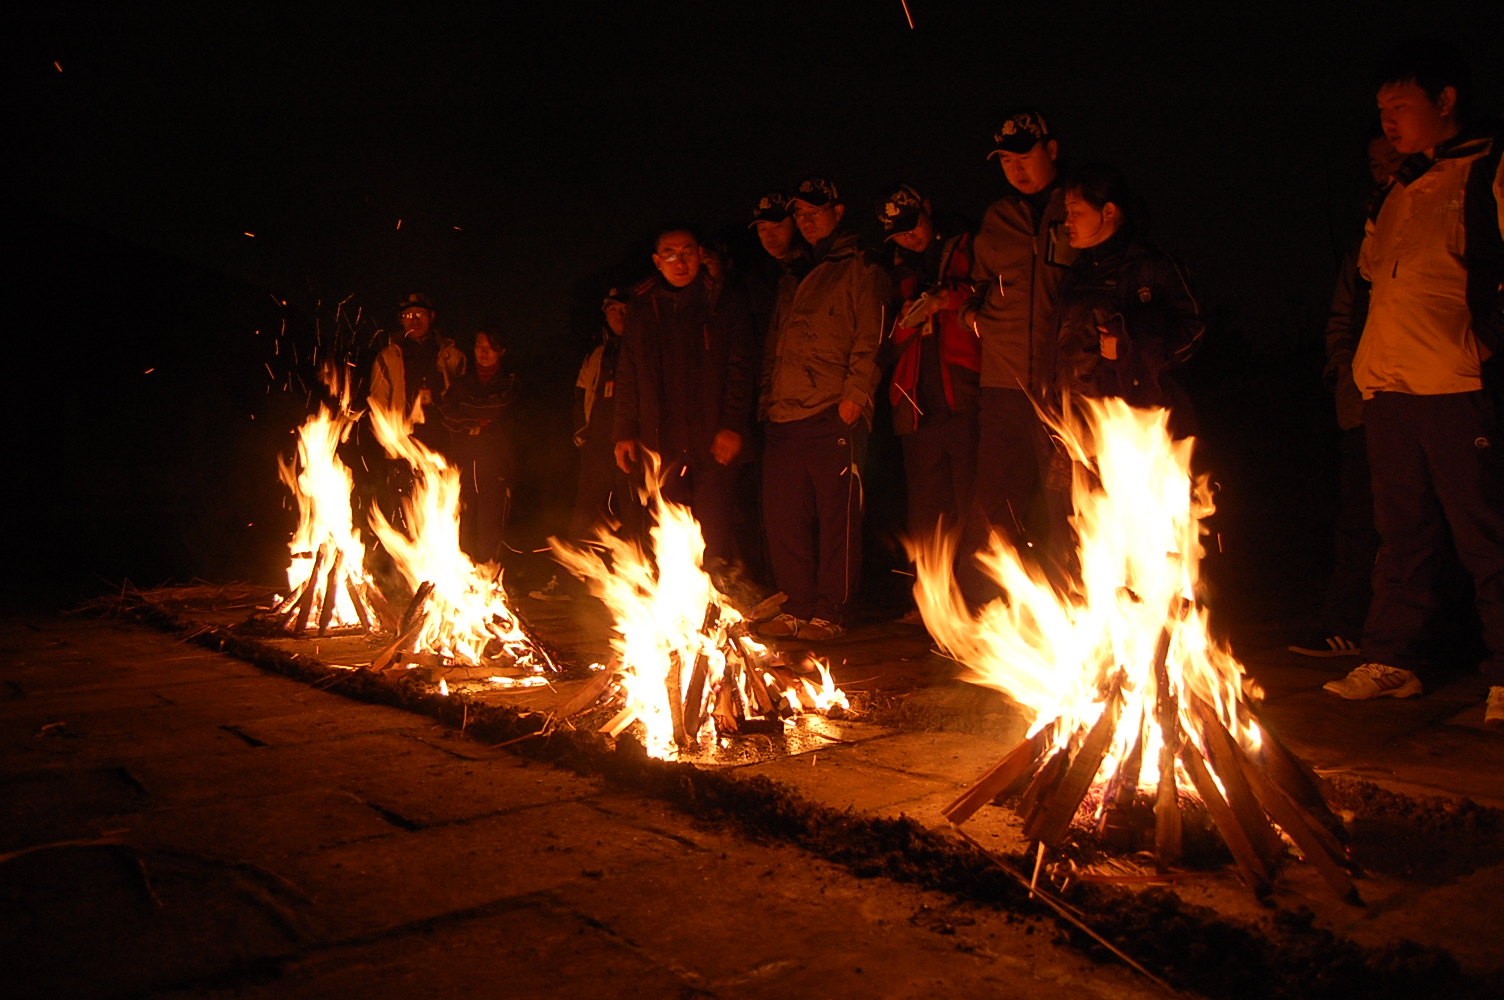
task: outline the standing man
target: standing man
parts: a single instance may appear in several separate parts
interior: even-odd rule
[[[573,442],[580,451],[579,482],[570,533],[574,539],[585,539],[598,523],[629,522],[628,514],[636,505],[625,475],[617,466],[614,455],[617,364],[629,296],[613,286],[607,293],[602,304],[603,321],[600,341],[582,363],[575,387]]]
[[[807,267],[806,247],[800,236],[790,212],[790,201],[787,192],[775,190],[766,193],[759,198],[749,228],[753,228],[766,255],[757,257],[755,262],[746,268],[744,276],[754,327],[760,349],[768,331],[783,275],[792,272],[801,278]]]
[[[466,357],[451,340],[433,331],[435,313],[431,300],[424,293],[412,293],[398,306],[403,335],[390,341],[373,363],[369,401],[388,409],[402,408],[404,415],[410,415],[415,405],[420,404],[425,411],[437,404],[448,390],[453,380],[466,371]],[[448,442],[443,422],[436,416],[414,426],[413,436],[432,450],[443,452]]]
[[[741,452],[751,418],[754,377],[749,361],[752,333],[750,316],[739,289],[713,282],[704,267],[698,238],[687,226],[671,225],[658,234],[652,259],[660,275],[643,284],[627,305],[622,346],[617,365],[614,456],[622,472],[631,473],[642,463],[644,448],[661,456],[665,498],[690,506],[705,536],[705,567],[736,560],[734,472],[731,467]]]
[[[1360,642],[1371,595],[1371,578],[1379,541],[1374,524],[1362,396],[1352,376],[1352,362],[1368,313],[1369,285],[1357,271],[1362,241],[1360,233],[1341,261],[1325,330],[1326,361],[1323,373],[1327,386],[1334,393],[1335,416],[1342,433],[1339,449],[1339,504],[1334,529],[1334,563],[1322,600],[1320,632],[1305,644],[1289,645],[1288,650],[1308,656],[1327,657],[1361,654]],[[1364,206],[1365,218],[1376,214],[1391,178],[1404,158],[1378,127],[1363,145],[1374,186]]]
[[[1423,685],[1415,670],[1430,665],[1423,644],[1426,624],[1437,608],[1436,572],[1449,533],[1472,580],[1489,655],[1482,666],[1491,683],[1485,723],[1504,726],[1504,443],[1494,396],[1485,387],[1485,360],[1504,349],[1504,180],[1496,137],[1466,132],[1471,83],[1465,60],[1450,44],[1419,41],[1396,50],[1379,68],[1377,94],[1383,131],[1405,159],[1367,233],[1360,256],[1360,272],[1371,284],[1369,314],[1351,368],[1363,398],[1377,527],[1381,541],[1373,576],[1373,597],[1362,637],[1365,663],[1325,688],[1347,699],[1418,696]]]
[[[873,398],[880,378],[876,358],[885,322],[888,288],[884,273],[864,256],[855,234],[840,228],[845,209],[835,185],[821,177],[801,182],[792,199],[792,219],[811,248],[812,268],[801,278],[789,273],[782,280],[763,369],[762,411],[766,420],[763,508],[773,567],[779,588],[788,595],[782,614],[759,629],[763,636],[818,641],[842,635],[846,611],[859,579],[862,538],[862,490],[859,461],[873,412]]]
[[[1076,255],[1064,231],[1065,209],[1057,171],[1058,145],[1039,111],[1022,108],[1007,117],[995,135],[995,155],[1012,190],[988,208],[974,244],[972,274],[976,291],[960,312],[961,322],[979,334],[981,355],[978,471],[973,504],[962,546],[963,564],[959,581],[969,600],[980,605],[997,590],[964,556],[985,547],[991,531],[998,531],[1022,553],[1034,538],[1029,526],[1040,514],[1041,461],[1049,452],[1048,438],[1033,405],[1053,381],[1054,348],[1052,319],[1057,286]]]
[[[889,392],[894,430],[902,442],[907,487],[909,536],[917,543],[932,538],[940,525],[955,530],[969,509],[976,470],[978,408],[981,350],[977,333],[960,322],[959,311],[973,293],[970,233],[947,235],[937,231],[931,202],[907,184],[891,190],[879,207],[878,217],[892,251],[890,272],[899,302],[890,344],[895,360]],[[902,621],[918,624],[911,611]]]

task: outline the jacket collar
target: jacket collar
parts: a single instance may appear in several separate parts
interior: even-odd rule
[[[858,237],[856,233],[839,228],[811,248],[810,256],[813,263],[817,265],[828,260],[839,260],[853,255],[857,251]]]
[[[1098,265],[1111,258],[1123,255],[1128,249],[1133,240],[1132,226],[1125,224],[1103,243],[1082,250],[1079,260],[1094,265]]]

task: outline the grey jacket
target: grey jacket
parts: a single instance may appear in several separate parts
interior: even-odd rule
[[[846,399],[858,404],[870,423],[874,396],[881,377],[875,358],[883,335],[889,291],[886,273],[860,250],[856,234],[837,232],[813,250],[814,267],[801,280],[788,273],[781,280],[764,359],[760,416],[778,424],[811,417]]]
[[[964,309],[963,316],[973,319],[982,344],[981,387],[1020,388],[1037,394],[1051,387],[1055,353],[1053,317],[1057,285],[1077,256],[1063,228],[1065,214],[1063,190],[1055,188],[1038,226],[1029,200],[1013,192],[988,208],[974,242],[972,279],[978,289]]]

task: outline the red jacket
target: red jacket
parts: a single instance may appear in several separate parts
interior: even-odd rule
[[[930,325],[937,342],[945,399],[951,414],[977,408],[982,344],[976,332],[960,323],[959,311],[974,292],[970,234],[963,234],[943,242],[936,274],[923,275],[911,269],[897,276],[897,293],[903,304],[898,308],[892,334],[892,349],[897,356],[889,391],[895,430],[900,435],[914,431],[927,415],[918,399],[923,350],[921,333]],[[911,306],[927,291],[938,301],[939,310],[913,326],[904,325],[904,319]]]

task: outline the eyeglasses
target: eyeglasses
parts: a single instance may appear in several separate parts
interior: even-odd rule
[[[827,204],[816,208],[804,209],[796,209],[791,213],[796,222],[801,222],[815,218],[831,209],[831,205]]]
[[[701,247],[693,246],[675,250],[670,250],[659,252],[655,255],[665,263],[673,263],[683,259],[687,261],[693,260],[699,257],[701,253]]]

